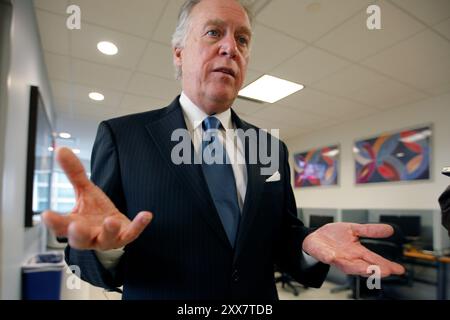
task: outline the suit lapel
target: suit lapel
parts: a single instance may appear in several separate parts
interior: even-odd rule
[[[176,174],[179,179],[185,186],[185,190],[190,193],[193,198],[193,203],[198,203],[199,211],[205,221],[229,248],[231,247],[210,194],[200,165],[193,162],[194,152],[193,145],[191,141],[191,164],[182,164],[178,165],[174,164],[171,158],[172,149],[180,142],[171,140],[172,134],[176,129],[183,129],[187,130],[179,99],[178,98],[166,109],[166,113],[161,117],[145,126],[153,141],[170,169]]]
[[[244,142],[246,166],[247,170],[247,186],[242,215],[237,237],[234,259],[234,263],[239,256],[245,243],[250,228],[258,212],[258,205],[259,205],[265,181],[265,176],[261,175],[261,166],[258,160],[256,164],[250,164],[250,150],[248,143]],[[233,120],[237,128],[245,131],[251,129],[256,130],[241,120],[233,111],[232,113]],[[259,135],[257,131],[257,140],[259,143]]]

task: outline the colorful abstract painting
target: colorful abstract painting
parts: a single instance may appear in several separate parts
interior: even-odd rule
[[[430,145],[432,133],[431,127],[423,127],[417,129],[407,130],[393,134],[387,134],[365,140],[357,141],[354,146],[354,150],[356,177],[356,183],[361,184],[400,181],[425,180],[430,178]]]
[[[340,151],[338,146],[331,146],[323,148],[313,149],[307,152],[295,154],[294,159],[295,187],[302,187],[325,186],[336,185],[338,184],[339,162],[339,155]]]

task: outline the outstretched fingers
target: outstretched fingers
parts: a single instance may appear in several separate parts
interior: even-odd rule
[[[152,213],[147,211],[143,211],[138,214],[130,223],[126,228],[124,232],[121,237],[123,242],[127,244],[133,241],[139,236],[152,220],[153,219],[153,215]]]
[[[392,274],[399,275],[403,274],[405,272],[405,268],[401,265],[395,262],[388,260],[385,258],[369,250],[364,248],[363,259],[371,265],[374,265],[379,267],[381,272],[382,277],[388,276]]]
[[[42,218],[44,222],[55,234],[55,235],[59,237],[66,236],[68,232],[68,229],[69,225],[72,221],[71,216],[69,215],[62,215],[56,212],[52,211],[46,211],[42,213]]]
[[[79,221],[75,221],[69,224],[67,236],[68,240],[70,246],[76,249],[82,250],[83,249],[91,249],[95,248],[95,241],[100,231],[100,227],[94,227],[84,222]]]
[[[96,245],[97,249],[102,250],[106,250],[113,249],[118,247],[123,246],[121,242],[122,242],[119,235],[121,230],[126,223],[126,222],[122,220],[115,217],[109,217],[105,219],[102,225],[101,231],[96,240]]]
[[[389,225],[385,224],[360,224],[352,223],[351,226],[353,232],[355,236],[361,237],[376,238],[386,238],[392,235],[393,235],[394,231],[393,227]]]
[[[57,152],[57,160],[63,170],[71,183],[76,190],[84,188],[90,185],[91,183],[86,174],[84,168],[82,164],[75,154],[69,149],[64,147],[60,147]]]
[[[141,212],[130,222],[124,220],[113,216],[106,218],[102,225],[98,234],[95,238],[93,245],[97,250],[109,250],[125,246],[136,239],[150,222],[152,218],[152,214],[149,212]]]

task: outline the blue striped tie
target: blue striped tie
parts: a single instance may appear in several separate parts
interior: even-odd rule
[[[203,154],[202,168],[212,197],[226,233],[232,247],[234,247],[238,228],[241,214],[237,198],[237,190],[234,175],[231,164],[226,161],[228,158],[224,146],[219,142],[218,131],[221,126],[220,120],[212,116],[205,119],[202,124],[204,134],[202,144],[202,156]],[[220,161],[211,161],[211,157]],[[216,152],[219,152],[215,158]]]

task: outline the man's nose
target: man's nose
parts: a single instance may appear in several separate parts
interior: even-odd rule
[[[220,44],[219,54],[222,56],[228,56],[231,58],[235,58],[237,54],[237,45],[236,41],[233,36],[228,36],[223,38]]]

